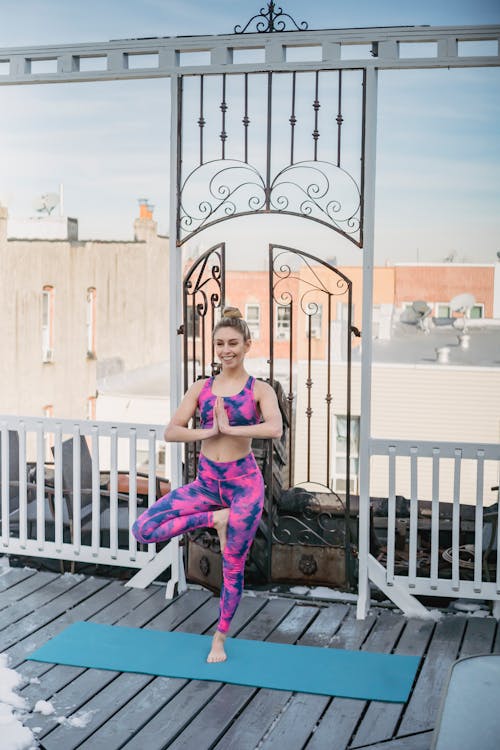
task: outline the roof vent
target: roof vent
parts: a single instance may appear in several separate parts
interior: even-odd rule
[[[445,346],[445,347],[436,348],[437,362],[441,364],[445,364],[449,363],[449,361],[450,347]]]

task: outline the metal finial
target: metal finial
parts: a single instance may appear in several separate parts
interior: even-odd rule
[[[267,12],[264,7],[248,21],[244,28],[239,25],[234,26],[234,33],[238,34],[255,32],[264,33],[279,31],[286,31],[287,19],[289,19],[295,28],[290,30],[304,31],[308,29],[308,25],[304,20],[298,24],[288,13],[284,13],[280,6],[277,7],[274,2],[268,2]],[[255,21],[255,28],[247,32],[247,28]]]

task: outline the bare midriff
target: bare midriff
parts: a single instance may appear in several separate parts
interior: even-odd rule
[[[201,452],[206,458],[215,462],[226,462],[235,461],[246,456],[251,450],[252,438],[244,437],[238,437],[220,434],[203,440],[201,444]]]

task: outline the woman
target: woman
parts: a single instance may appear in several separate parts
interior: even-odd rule
[[[221,662],[226,660],[225,641],[231,621],[242,595],[245,560],[258,527],[264,500],[264,485],[262,476],[251,450],[252,438],[279,438],[282,432],[282,421],[275,393],[271,386],[248,375],[244,362],[251,345],[250,331],[238,308],[225,308],[213,332],[215,353],[221,364],[221,372],[215,377],[197,381],[190,387],[165,430],[165,441],[186,442],[202,441],[197,476],[194,482],[173,491],[161,498],[138,518],[131,531],[139,542],[148,543],[160,542],[200,527],[214,527],[219,535],[223,564],[223,583],[220,600],[220,616],[207,662]],[[200,428],[192,429],[187,426],[198,407],[200,414]]]

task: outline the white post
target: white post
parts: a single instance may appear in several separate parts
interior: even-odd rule
[[[181,80],[178,75],[172,75],[171,80],[170,161],[169,270],[168,296],[169,304],[169,343],[170,365],[170,408],[172,413],[178,406],[182,397],[182,367],[181,344],[177,330],[182,321],[182,253],[177,243],[178,184],[177,179],[179,151],[180,144],[178,135],[179,99]],[[144,567],[127,583],[127,586],[145,588],[169,565],[171,576],[166,588],[166,598],[171,598],[174,594],[175,585],[177,584],[179,593],[185,590],[186,584],[182,556],[178,538],[174,538]],[[179,487],[182,482],[182,445],[178,443],[170,443],[171,459],[170,480],[173,488]]]
[[[362,334],[361,390],[360,439],[360,478],[358,544],[358,590],[357,619],[365,619],[370,603],[370,592],[368,566],[370,531],[370,456],[371,418],[372,341],[373,276],[374,256],[374,232],[376,153],[377,107],[377,93],[378,71],[369,67],[366,71],[365,110],[364,198],[363,255],[363,289]]]
[[[182,359],[181,340],[177,332],[178,328],[182,321],[182,280],[183,276],[182,251],[177,245],[177,221],[180,198],[178,184],[178,164],[181,154],[180,132],[179,119],[182,115],[179,108],[182,80],[178,74],[171,77],[170,171],[169,254],[169,340],[170,362],[170,406],[171,414],[178,406],[183,396],[182,377]],[[177,582],[179,594],[186,589],[186,585],[182,554],[177,536],[170,543],[172,550],[171,580],[167,586],[166,593],[167,598],[173,596],[175,584]],[[178,443],[170,443],[171,459],[171,484],[174,489],[182,484],[182,445]]]

